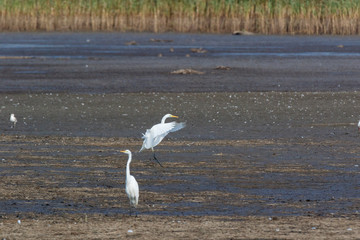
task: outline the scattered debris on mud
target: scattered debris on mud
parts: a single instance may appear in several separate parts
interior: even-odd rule
[[[180,69],[178,70],[172,71],[171,74],[196,74],[200,75],[206,73],[201,71],[190,69]]]

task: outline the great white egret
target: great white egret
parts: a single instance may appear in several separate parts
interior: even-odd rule
[[[142,147],[139,152],[140,152],[144,149],[149,149],[151,148],[154,153],[153,156],[154,160],[158,162],[160,166],[162,166],[160,162],[158,160],[155,155],[154,149],[153,148],[159,144],[168,133],[177,131],[185,127],[187,125],[183,122],[179,123],[175,122],[165,123],[166,119],[171,117],[173,118],[177,118],[179,117],[171,114],[167,114],[162,117],[161,123],[154,125],[151,129],[147,129],[146,133],[145,134],[144,133],[142,138],[144,139]]]
[[[135,207],[138,205],[139,193],[139,187],[137,182],[134,176],[130,175],[130,164],[132,160],[132,154],[130,150],[123,150],[125,151],[120,151],[129,155],[126,168],[126,175],[125,190],[130,202],[130,216],[131,214],[131,207],[137,208]],[[135,210],[136,215],[137,217],[137,214]]]
[[[12,113],[10,116],[10,121],[13,125],[12,124],[11,128],[15,128],[15,126],[17,122],[17,120],[14,114]]]
[[[360,121],[359,119],[358,126],[358,130],[360,133]]]

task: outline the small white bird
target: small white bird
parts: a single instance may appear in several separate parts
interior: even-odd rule
[[[12,124],[11,128],[15,128],[17,121],[17,120],[14,114],[12,113],[10,116],[10,121]]]
[[[123,150],[125,151],[120,151],[129,155],[126,168],[126,175],[125,190],[130,202],[130,216],[131,214],[131,207],[137,208],[135,207],[138,205],[139,193],[139,187],[137,182],[134,176],[130,175],[130,165],[132,158],[132,154],[130,150]],[[136,215],[137,217],[137,213],[135,211]]]
[[[175,122],[165,123],[165,120],[170,117],[177,118],[179,117],[171,114],[167,114],[162,118],[161,123],[154,125],[151,129],[147,129],[146,133],[145,134],[144,133],[142,138],[144,139],[142,147],[139,152],[140,152],[144,149],[149,149],[151,148],[154,153],[153,156],[154,160],[158,162],[160,166],[162,166],[160,162],[157,159],[153,148],[159,144],[168,133],[177,131],[185,127],[187,125],[183,122],[179,123]]]

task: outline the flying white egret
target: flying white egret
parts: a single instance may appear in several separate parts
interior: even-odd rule
[[[11,128],[15,128],[15,126],[17,122],[17,120],[14,114],[12,113],[10,116],[10,121],[12,124]]]
[[[175,122],[165,123],[165,120],[170,117],[177,118],[179,117],[171,114],[167,114],[162,118],[161,123],[154,125],[151,129],[147,129],[146,133],[145,134],[144,133],[142,138],[144,139],[142,147],[139,152],[140,152],[144,149],[149,149],[151,148],[154,153],[153,156],[154,160],[158,162],[160,166],[162,166],[160,162],[158,160],[155,155],[154,149],[153,148],[159,144],[168,133],[177,131],[185,127],[187,125],[183,122],[179,123]]]
[[[123,150],[125,151],[120,151],[129,155],[126,168],[126,175],[125,190],[130,202],[130,216],[131,214],[131,207],[133,206],[135,209],[138,204],[139,194],[139,187],[137,182],[134,176],[130,175],[130,165],[132,158],[132,154],[130,150]]]

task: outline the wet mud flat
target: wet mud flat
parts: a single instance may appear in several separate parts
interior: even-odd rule
[[[0,237],[8,239],[114,239],[118,238],[157,239],[161,238],[224,239],[236,238],[349,239],[360,238],[359,221],[360,162],[357,125],[360,109],[358,54],[360,47],[358,37],[252,36],[242,37],[210,35],[97,33],[65,34],[61,33],[13,33],[2,35],[0,53],[0,130]],[[174,114],[187,123],[187,127],[168,136],[155,150],[164,168],[149,160],[152,151],[138,152],[141,146],[141,133],[161,119],[166,112]],[[127,148],[135,153],[130,170],[140,184],[140,198],[137,218],[129,215],[129,204],[124,189],[126,156],[119,151]],[[191,68],[203,74],[171,74],[176,70]],[[17,127],[11,128],[9,114],[14,112],[18,119]]]
[[[353,153],[354,144],[348,147],[349,142],[329,141],[321,142],[309,139],[290,144],[286,139],[221,140],[193,142],[185,140],[165,142],[158,152],[165,169],[149,160],[147,153],[135,154],[131,173],[137,177],[141,191],[137,217],[129,216],[128,200],[124,191],[124,167],[127,157],[119,153],[119,149],[136,147],[141,143],[134,139],[120,138],[2,136],[2,153],[17,153],[2,159],[1,206],[1,233],[11,239],[27,237],[32,238],[115,238],[127,236],[155,239],[159,237],[220,238],[244,237],[249,238],[306,238],[340,237],[349,239],[359,236],[358,214],[359,204],[356,191],[359,178],[355,159],[338,162],[323,156],[334,156]],[[290,151],[304,156],[306,151],[319,153],[317,158],[303,157],[303,161],[299,161],[299,156],[291,156]],[[238,152],[230,149],[243,149]]]
[[[5,117],[1,126],[4,130],[1,136],[1,191],[0,204],[2,223],[0,227],[3,236],[10,239],[23,237],[42,238],[46,235],[57,238],[107,238],[128,237],[154,239],[159,237],[226,238],[355,238],[359,236],[359,146],[357,142],[359,136],[356,125],[359,97],[358,92],[257,92],[239,93],[135,93],[113,94],[75,94],[61,93],[47,94],[2,94],[2,112],[16,111],[19,122],[13,129]],[[179,121],[187,121],[187,127],[168,136],[156,149],[158,157],[164,168],[149,160],[152,151],[137,152],[141,146],[141,134],[162,115],[162,107],[166,102],[169,111],[180,116]],[[124,190],[126,155],[120,153],[124,148],[134,151],[134,159],[130,170],[140,184],[140,199],[137,218],[129,215],[129,204]]]

